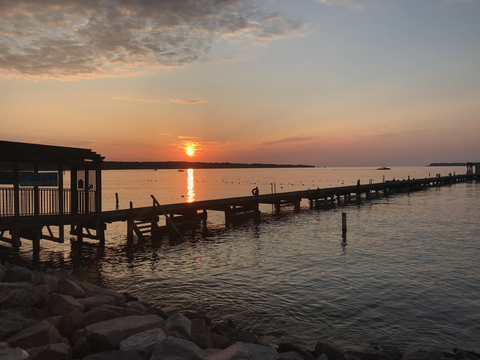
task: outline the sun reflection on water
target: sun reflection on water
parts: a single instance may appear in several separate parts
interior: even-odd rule
[[[192,169],[187,169],[188,178],[187,179],[187,202],[190,203],[195,201],[195,197],[194,180],[194,170]]]

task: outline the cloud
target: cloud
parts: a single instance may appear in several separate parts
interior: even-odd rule
[[[329,6],[339,6],[358,11],[362,11],[364,10],[364,6],[361,1],[362,0],[315,0],[315,2]]]
[[[472,3],[472,0],[443,0],[441,5],[444,6],[448,6],[462,3],[464,4],[468,4]]]
[[[1,0],[0,8],[0,77],[47,78],[70,79],[130,75],[145,72],[152,69],[176,67],[207,59],[210,48],[224,38],[231,42],[261,42],[301,35],[304,24],[289,19],[282,14],[269,12],[245,0],[53,0],[42,1],[21,0]]]
[[[194,137],[196,136],[178,136],[179,139],[197,139],[199,138],[198,136]]]
[[[171,134],[169,133],[158,133],[158,135],[171,136]]]
[[[204,100],[198,99],[189,100],[181,99],[170,99],[170,101],[175,102],[182,104],[197,104],[205,102]]]
[[[260,144],[262,145],[267,146],[277,145],[280,144],[296,142],[300,142],[312,140],[316,138],[317,137],[309,136],[297,136],[293,137],[285,138],[271,141],[267,141]]]
[[[131,95],[127,95],[123,96],[112,97],[112,99],[117,100],[119,100],[136,101],[140,102],[159,103],[163,102],[162,101],[155,99],[134,99],[129,96]]]

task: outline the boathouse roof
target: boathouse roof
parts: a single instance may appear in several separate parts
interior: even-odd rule
[[[104,157],[89,149],[35,144],[5,141],[0,141],[0,161],[7,161],[26,162],[46,164],[80,165],[89,162],[99,163],[103,162]]]

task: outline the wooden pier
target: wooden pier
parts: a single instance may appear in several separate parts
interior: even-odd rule
[[[300,212],[300,204],[303,199],[308,199],[310,209],[326,209],[351,203],[369,200],[382,196],[388,196],[399,193],[407,193],[433,187],[444,186],[477,179],[479,175],[473,174],[459,175],[397,181],[388,181],[384,183],[380,183],[317,189],[269,194],[261,194],[249,196],[199,201],[188,203],[179,203],[160,206],[153,204],[152,206],[102,212],[102,222],[109,223],[127,220],[127,240],[132,241],[135,234],[140,241],[149,236],[175,235],[174,227],[179,228],[181,232],[188,230],[195,230],[200,222],[205,230],[209,211],[219,211],[224,213],[226,227],[249,218],[260,221],[260,204],[271,204],[274,208],[276,214],[280,214],[282,207],[290,206],[296,212]],[[163,226],[158,226],[159,220],[166,214],[174,225],[173,227],[169,221]]]
[[[101,247],[105,245],[105,232],[107,224],[117,222],[127,222],[127,241],[132,242],[135,235],[141,241],[147,237],[180,236],[190,229],[194,234],[200,223],[206,231],[208,213],[212,211],[223,212],[225,217],[225,226],[229,227],[250,218],[260,221],[260,204],[270,204],[279,215],[283,206],[292,208],[299,213],[301,201],[307,198],[310,209],[326,209],[397,193],[417,191],[430,187],[441,186],[478,179],[480,175],[478,163],[468,163],[466,174],[368,184],[268,194],[259,194],[257,188],[252,190],[252,195],[248,196],[163,205],[158,204],[153,196],[152,206],[136,208],[131,204],[130,209],[102,211],[101,166],[104,158],[89,149],[73,148],[0,141],[0,165],[7,169],[0,173],[0,189],[0,241],[15,247],[21,246],[21,239],[32,240],[34,254],[39,252],[41,239],[63,243],[65,236],[65,226],[70,226],[70,233],[80,241],[84,238],[98,240]],[[71,187],[67,189],[64,182],[64,170],[70,170],[70,180],[65,182]],[[54,172],[42,172],[46,166]]]

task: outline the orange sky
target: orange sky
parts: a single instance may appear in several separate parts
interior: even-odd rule
[[[90,148],[110,160],[155,161],[177,160],[286,163],[339,166],[423,165],[433,162],[480,161],[479,131],[480,127],[480,2],[463,0],[426,0],[421,2],[372,0],[239,1],[230,0],[214,5],[208,1],[177,0],[174,7],[171,2],[67,1],[53,0],[47,5],[24,0],[8,1],[0,4],[0,117],[3,140]],[[195,149],[194,156],[186,155],[186,143]]]

